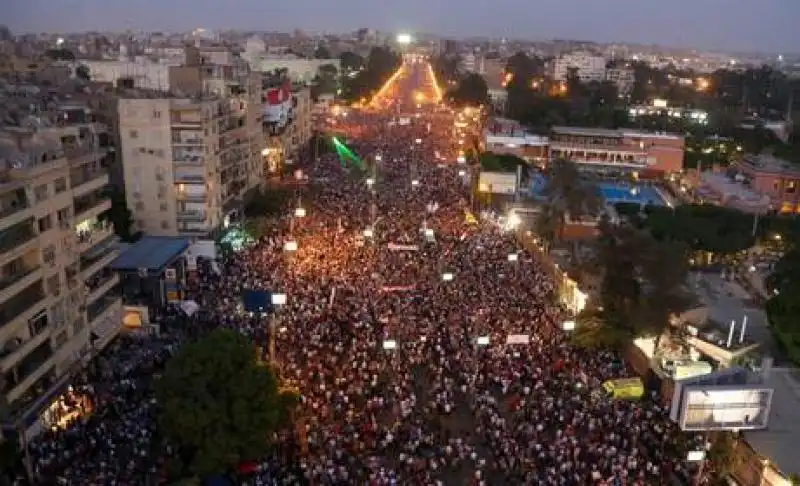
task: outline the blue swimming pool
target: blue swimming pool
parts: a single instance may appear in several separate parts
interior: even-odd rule
[[[600,181],[594,183],[598,190],[606,201],[611,203],[626,202],[649,205],[662,206],[666,205],[664,200],[657,190],[653,187],[647,185],[624,182]],[[544,190],[547,181],[546,177],[540,174],[536,174],[531,179],[529,194],[535,197],[540,197]]]

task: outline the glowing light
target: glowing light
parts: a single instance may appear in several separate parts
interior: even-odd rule
[[[697,91],[707,91],[710,87],[710,81],[706,78],[701,77],[696,79],[696,87]]]
[[[403,45],[407,45],[411,43],[412,42],[412,38],[410,34],[405,33],[401,33],[397,35],[396,39],[397,43]]]
[[[521,218],[515,213],[510,213],[507,218],[506,227],[507,229],[512,230],[513,230],[519,227],[521,223]]]
[[[431,78],[435,94],[435,102],[439,102],[443,99],[443,94],[439,85],[432,67],[430,63],[427,63],[427,69],[429,74]]]
[[[370,104],[374,104],[387,92],[403,71],[404,67],[401,65],[398,69],[386,82],[374,96]],[[361,104],[366,104],[364,99]]]

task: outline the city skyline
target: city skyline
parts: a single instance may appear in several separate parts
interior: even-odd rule
[[[542,0],[532,3],[521,0],[497,0],[491,3],[461,2],[455,10],[452,3],[441,0],[409,0],[380,6],[361,0],[343,0],[334,4],[305,0],[275,5],[265,5],[254,0],[238,0],[234,5],[206,0],[174,0],[168,3],[146,0],[133,4],[121,4],[88,0],[65,0],[54,4],[43,0],[31,0],[3,9],[8,15],[5,21],[13,32],[69,32],[138,29],[154,31],[185,31],[194,28],[291,31],[296,28],[316,32],[343,32],[365,27],[388,31],[428,32],[459,38],[479,36],[538,40],[558,38],[601,42],[638,43],[734,52],[791,53],[800,45],[800,34],[792,22],[800,17],[800,2],[773,0],[766,2],[741,3],[734,6],[725,0],[706,0],[699,2],[684,0],[658,3],[629,0]]]

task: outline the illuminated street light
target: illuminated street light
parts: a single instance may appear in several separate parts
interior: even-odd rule
[[[375,155],[375,161],[379,162],[382,161],[382,156],[380,154],[376,154],[378,155]]]
[[[373,178],[367,178],[366,181],[365,181],[368,187],[372,187],[374,185],[375,181]]]
[[[405,33],[401,33],[397,35],[396,39],[397,43],[403,45],[407,45],[411,43],[412,41],[412,36],[409,34]]]
[[[284,251],[289,252],[293,252],[297,251],[298,247],[297,241],[293,240],[289,240],[284,243]]]
[[[411,181],[411,185],[414,187],[415,187],[419,186],[420,182],[419,180],[415,179]]]
[[[514,262],[518,261],[518,254],[516,253],[510,253],[507,258],[509,262]]]
[[[304,218],[306,215],[306,209],[302,207],[299,207],[295,209],[295,217],[300,218]]]
[[[417,138],[416,140],[415,138],[415,142],[416,144],[420,144],[422,143],[422,139],[421,138]]]
[[[372,228],[367,228],[363,230],[363,236],[367,238],[371,238],[374,236],[374,232]]]
[[[277,306],[286,305],[287,301],[287,295],[283,293],[272,293],[271,296],[271,302],[273,306]]]
[[[442,281],[447,282],[449,282],[453,280],[454,279],[454,275],[452,273],[448,272],[442,274]]]
[[[461,177],[465,177],[466,175],[466,171],[464,170],[459,170],[458,175]]]
[[[507,218],[507,223],[506,225],[508,229],[512,230],[518,228],[521,223],[521,218],[515,213],[510,213]]]

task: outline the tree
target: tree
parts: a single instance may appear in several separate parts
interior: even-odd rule
[[[401,57],[394,53],[387,47],[373,47],[370,53],[365,66],[354,77],[348,76],[343,78],[342,96],[345,100],[352,101],[357,101],[363,99],[371,98],[399,67],[401,62]]]
[[[313,57],[316,59],[332,59],[332,56],[329,50],[323,45],[319,45],[314,52]]]
[[[321,94],[329,93],[327,94],[335,93],[338,87],[338,70],[334,64],[325,64],[319,67],[311,88],[312,96],[315,99]]]
[[[159,405],[159,425],[166,439],[177,448],[185,469],[201,477],[230,470],[243,461],[260,459],[270,450],[272,435],[287,419],[290,398],[280,393],[276,376],[271,367],[257,363],[257,349],[249,339],[232,330],[218,329],[199,341],[186,344],[167,364],[163,374],[154,387]]]
[[[774,294],[765,307],[771,330],[776,340],[793,362],[800,364],[800,303],[796,297],[800,292],[800,249],[794,248],[785,254],[775,266],[775,270],[767,280],[766,285]]]
[[[445,84],[449,84],[457,82],[459,78],[459,68],[461,61],[461,57],[456,54],[444,54],[436,57],[431,63],[434,71],[439,82]]]
[[[588,216],[598,216],[602,206],[602,199],[595,187],[583,180],[575,164],[565,160],[556,160],[549,165],[547,182],[542,192],[546,202],[546,206],[543,212],[544,217],[553,218],[558,221],[558,229],[554,235],[556,241],[561,240],[568,218],[577,219]]]
[[[471,73],[461,79],[456,88],[447,93],[447,97],[451,103],[457,106],[478,106],[488,104],[489,100],[487,83],[481,74]]]
[[[364,66],[365,62],[363,57],[353,52],[349,51],[344,51],[339,55],[340,63],[340,67],[344,72],[355,71],[360,69]]]
[[[89,81],[91,80],[90,72],[89,68],[85,65],[81,64],[75,68],[75,77],[82,80]]]
[[[245,216],[249,218],[267,217],[277,215],[284,211],[291,197],[291,190],[281,187],[272,187],[265,191],[260,191],[249,201],[244,210]]]
[[[115,232],[123,241],[131,241],[134,235],[130,232],[133,224],[133,216],[127,205],[125,197],[121,191],[113,187],[108,190],[107,194],[111,202],[111,208],[100,216],[101,220],[109,222],[113,224]]]

